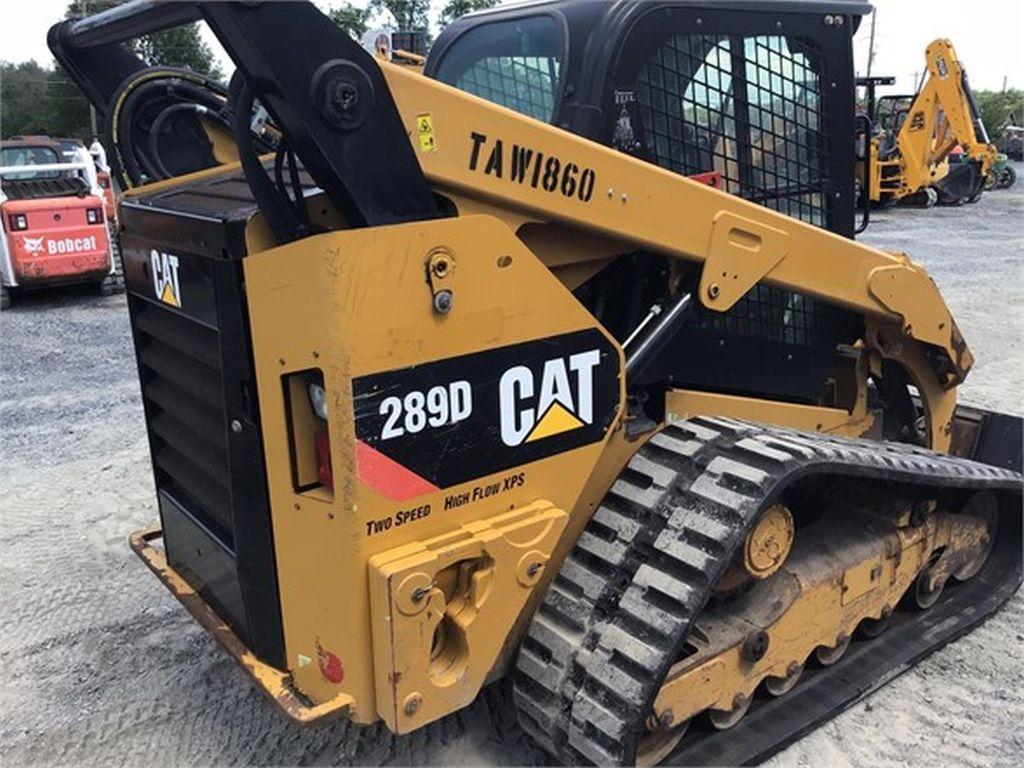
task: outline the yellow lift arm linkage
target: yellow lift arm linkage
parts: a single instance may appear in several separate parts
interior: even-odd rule
[[[604,236],[613,243],[628,243],[674,259],[703,263],[698,298],[708,309],[725,312],[756,284],[762,281],[864,314],[868,330],[865,345],[878,362],[883,357],[900,362],[922,394],[932,447],[947,450],[956,388],[972,366],[973,358],[933,280],[920,265],[901,254],[889,254],[794,219],[532,119],[393,64],[379,62],[427,178],[436,188],[452,197],[462,212],[491,213],[517,229],[526,222],[547,222]],[[585,249],[545,253],[542,240],[528,243],[549,266],[568,267],[567,260],[583,265],[626,251],[596,252]],[[939,353],[926,358],[924,344]]]

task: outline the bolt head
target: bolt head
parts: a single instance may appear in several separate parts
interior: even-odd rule
[[[450,312],[453,304],[453,295],[451,291],[446,289],[438,292],[434,295],[433,304],[435,311],[440,314],[446,314]]]
[[[404,704],[404,711],[407,716],[411,716],[415,715],[421,705],[422,699],[418,694],[411,694],[406,700]]]
[[[243,430],[243,424],[237,419],[231,420],[230,426],[233,432],[237,434],[241,433]]]
[[[709,298],[713,300],[717,298],[720,292],[720,289],[717,283],[712,283],[707,290]]]
[[[750,663],[758,661],[764,657],[768,650],[769,644],[769,636],[763,631],[757,631],[748,636],[745,640],[742,647],[743,657]]]

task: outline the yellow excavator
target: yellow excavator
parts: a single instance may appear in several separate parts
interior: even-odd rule
[[[459,19],[413,67],[364,50],[310,3],[162,3],[140,0],[50,29],[50,49],[102,114],[114,172],[123,188],[119,232],[160,523],[130,536],[135,553],[290,719],[306,724],[341,716],[406,734],[469,705],[488,683],[508,677],[520,726],[560,764],[741,764],[765,758],[995,612],[1021,584],[1021,419],[956,403],[974,358],[937,288],[920,263],[855,242],[853,31],[871,6],[850,2],[660,0],[612,3],[560,0],[504,7]],[[226,88],[186,70],[145,66],[124,41],[202,19],[238,67]]]
[[[949,39],[936,39],[926,49],[927,78],[915,95],[874,97],[877,86],[894,84],[894,77],[861,77],[857,82],[866,89],[867,111],[876,130],[870,138],[866,164],[859,171],[859,179],[871,202],[882,205],[899,204],[929,207],[934,204],[955,205],[978,201],[985,187],[985,181],[997,158],[997,148],[990,142],[964,68]],[[962,148],[961,163],[950,166],[950,155],[958,147]]]

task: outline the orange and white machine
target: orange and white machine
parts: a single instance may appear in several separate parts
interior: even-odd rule
[[[104,195],[93,160],[83,146],[69,158],[61,158],[59,143],[48,139],[26,137],[0,143],[0,220],[3,226],[0,241],[0,272],[4,309],[10,305],[12,290],[75,283],[95,283],[101,291],[112,292],[115,286],[116,263],[112,253]]]

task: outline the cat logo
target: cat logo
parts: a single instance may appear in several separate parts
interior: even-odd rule
[[[179,263],[178,257],[170,254],[158,252],[154,248],[151,252],[151,261],[155,295],[160,301],[173,307],[180,308],[182,300],[180,289],[178,269]]]
[[[538,374],[526,365],[517,365],[505,371],[499,380],[500,424],[502,441],[509,447],[530,443],[578,429],[594,422],[594,369],[601,363],[600,351],[595,349],[563,357],[546,360]]]

